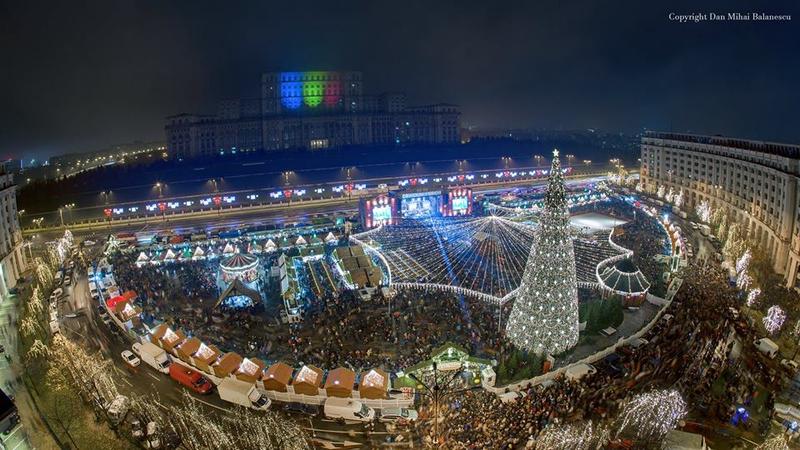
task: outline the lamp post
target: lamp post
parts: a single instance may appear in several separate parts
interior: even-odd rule
[[[437,362],[434,361],[432,365],[434,377],[432,386],[420,380],[415,374],[410,373],[409,377],[416,381],[418,394],[427,397],[432,401],[434,409],[434,436],[437,442],[439,441],[439,410],[441,402],[447,398],[457,394],[467,392],[471,388],[463,389],[453,389],[453,384],[462,372],[461,367],[450,375],[444,378],[444,380],[440,380]]]
[[[65,227],[65,226],[63,215],[63,210],[66,209],[71,209],[75,207],[75,203],[71,203],[58,208],[60,218],[61,226],[61,227]]]
[[[163,192],[163,186],[164,186],[161,182],[157,182],[154,186],[154,188],[158,190],[158,197],[161,198],[162,198]]]

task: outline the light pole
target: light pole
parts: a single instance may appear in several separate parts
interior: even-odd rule
[[[163,192],[163,186],[164,186],[161,182],[157,182],[154,186],[154,188],[158,190],[158,197],[161,198],[162,198]]]
[[[71,203],[58,208],[59,213],[60,217],[61,227],[65,227],[65,225],[63,215],[63,210],[66,209],[71,209],[75,207],[75,203]]]
[[[433,374],[433,384],[429,385],[422,381],[414,373],[409,373],[409,377],[417,382],[417,389],[419,394],[427,397],[433,402],[434,408],[434,436],[438,446],[439,436],[439,428],[438,424],[440,403],[448,397],[471,390],[470,388],[464,389],[453,389],[453,384],[462,372],[461,367],[450,375],[444,378],[444,380],[440,380],[437,362],[432,362]]]

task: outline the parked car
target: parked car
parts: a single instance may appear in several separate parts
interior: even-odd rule
[[[780,363],[782,367],[794,373],[798,371],[798,368],[800,368],[800,364],[797,362],[793,360],[786,359],[782,359]]]
[[[324,407],[324,413],[327,418],[332,419],[337,419],[346,421],[367,422],[372,422],[375,418],[375,410],[369,407],[365,404],[357,400],[348,398],[329,397],[325,402]]]
[[[319,407],[315,405],[306,404],[297,402],[287,403],[284,407],[284,412],[290,414],[294,414],[310,416],[316,416],[319,412]]]
[[[418,417],[417,411],[413,409],[403,408],[382,408],[379,418],[379,421],[385,423],[392,423],[403,424],[416,421]]]
[[[121,352],[122,359],[126,362],[125,363],[132,367],[137,367],[141,364],[141,360],[129,350],[125,350]]]

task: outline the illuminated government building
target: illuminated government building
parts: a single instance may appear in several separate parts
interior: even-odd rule
[[[407,106],[405,94],[389,93],[377,95],[364,95],[361,72],[347,71],[269,72],[262,75],[260,98],[221,101],[216,115],[181,114],[168,117],[165,130],[169,155],[180,159],[220,153],[248,151],[305,148],[315,149],[359,145],[449,144],[459,142],[459,109],[451,104],[436,104],[425,106]]]
[[[748,236],[752,244],[766,250],[771,257],[775,271],[784,275],[788,287],[800,288],[800,195],[800,146],[794,145],[712,136],[650,132],[643,136],[641,142],[641,181],[646,192],[655,193],[660,184],[677,191],[683,189],[687,207],[692,210],[701,201],[708,200],[712,207],[726,206],[736,221],[748,230]]]

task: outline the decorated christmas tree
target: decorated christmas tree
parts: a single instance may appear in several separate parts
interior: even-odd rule
[[[539,219],[539,225],[506,329],[507,336],[518,348],[540,354],[558,354],[572,347],[577,343],[579,331],[577,287],[574,250],[568,212],[565,187],[558,151],[554,149],[548,189],[544,201],[544,207]]]

